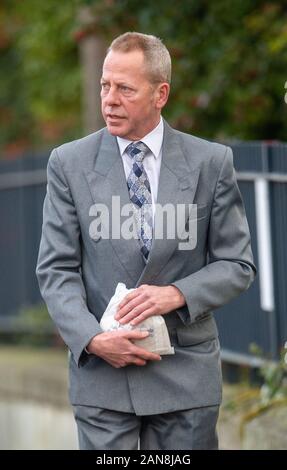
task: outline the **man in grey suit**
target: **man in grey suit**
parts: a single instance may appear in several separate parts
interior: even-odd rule
[[[135,33],[126,33],[113,41],[105,58],[101,83],[102,111],[107,127],[79,140],[62,145],[53,151],[49,159],[47,193],[44,204],[43,228],[37,270],[40,288],[51,315],[69,349],[70,399],[76,419],[81,449],[137,449],[139,440],[140,449],[217,449],[216,425],[221,397],[221,376],[218,335],[212,311],[234,298],[249,287],[255,276],[248,226],[240,193],[235,179],[231,148],[173,130],[161,117],[161,110],[167,102],[170,88],[171,64],[169,52],[157,37]],[[150,334],[140,329],[139,324],[151,315],[163,315],[176,354],[161,357],[133,343]],[[103,332],[99,323],[118,282],[124,282],[128,288],[135,288],[120,304],[116,317],[123,325],[129,322],[135,327],[132,331],[120,330]],[[124,230],[111,230],[114,220],[118,220],[116,229],[124,226],[125,219],[122,208],[128,204],[133,206],[137,236],[127,237]],[[168,226],[173,218],[167,209],[167,219],[162,216],[165,209],[184,207],[180,217],[181,229],[172,237]],[[105,207],[110,218],[99,217],[99,207]],[[191,237],[181,237],[181,233],[190,234],[190,227],[197,228]],[[103,232],[93,229],[95,220]],[[191,207],[196,207],[196,216],[192,215]]]

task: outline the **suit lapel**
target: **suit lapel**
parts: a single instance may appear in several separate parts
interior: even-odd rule
[[[179,204],[185,204],[185,215],[180,232],[184,230],[189,214],[188,209],[188,204],[192,204],[193,202],[198,180],[199,170],[188,165],[179,141],[177,133],[164,120],[164,136],[162,152],[162,158],[158,190],[157,203],[161,207],[167,204],[172,204],[175,208]],[[176,235],[171,239],[167,239],[166,220],[164,216],[163,231],[163,239],[153,239],[152,247],[149,256],[147,264],[140,277],[137,284],[150,283],[160,272],[178,247],[179,240]],[[160,223],[161,214],[158,207],[155,214],[155,222],[154,233],[156,232],[156,228]]]
[[[86,172],[86,176],[94,202],[97,204],[103,204],[107,207],[109,216],[109,227],[105,226],[104,229],[109,231],[109,239],[115,254],[119,259],[134,283],[140,277],[145,265],[139,247],[138,240],[133,238],[126,240],[120,236],[120,211],[122,206],[130,203],[125,174],[122,160],[117,143],[116,138],[110,135],[107,130],[104,130],[102,141],[99,148],[95,164],[94,169]],[[115,201],[115,196],[119,197],[120,205],[118,209],[113,206],[113,196]],[[113,221],[116,229],[115,235],[113,238],[112,225]]]
[[[123,163],[116,140],[105,128],[93,170],[84,170],[94,202],[104,204],[109,212],[109,226],[104,228],[109,231],[111,247],[130,276],[134,284],[138,285],[152,282],[160,272],[178,247],[179,240],[176,236],[171,239],[167,238],[166,219],[164,216],[163,233],[163,239],[153,239],[152,247],[146,265],[141,254],[138,240],[132,238],[127,240],[119,236],[112,237],[112,217],[120,221],[119,214],[113,214],[112,207],[112,196],[120,196],[120,206],[130,203]],[[188,165],[176,131],[175,131],[164,121],[164,134],[157,200],[159,206],[183,204],[187,205],[193,203],[200,169],[191,167],[193,161]],[[161,213],[157,207],[155,215],[154,235],[160,221]],[[182,226],[183,231],[189,214],[187,209]]]

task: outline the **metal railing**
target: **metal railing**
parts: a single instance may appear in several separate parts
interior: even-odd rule
[[[284,239],[287,228],[287,144],[254,142],[232,144],[238,183],[243,197],[252,238],[252,247],[259,274],[249,290],[234,301],[215,312],[219,329],[222,348],[222,357],[231,362],[254,364],[255,359],[249,352],[250,343],[255,343],[268,355],[276,359],[287,338],[287,291],[286,287],[287,271],[287,245]],[[0,162],[0,214],[1,218],[0,247],[0,326],[12,315],[17,313],[25,307],[41,302],[41,298],[35,274],[35,268],[41,232],[42,216],[42,205],[46,190],[46,169],[48,154],[40,157],[32,157],[13,162]]]

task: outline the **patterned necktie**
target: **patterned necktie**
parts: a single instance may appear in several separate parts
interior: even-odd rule
[[[145,170],[143,165],[143,161],[149,149],[142,141],[130,143],[126,150],[127,153],[133,161],[132,169],[128,177],[127,182],[131,203],[133,203],[137,234],[139,239],[142,255],[147,259],[151,248],[152,240],[153,217],[152,210],[152,204],[150,184]]]

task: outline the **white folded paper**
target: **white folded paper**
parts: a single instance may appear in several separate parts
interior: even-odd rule
[[[133,340],[133,343],[151,352],[161,355],[166,355],[175,354],[174,349],[171,345],[169,336],[165,322],[162,316],[156,315],[150,317],[134,327],[129,324],[122,325],[114,318],[118,305],[126,295],[135,289],[127,289],[125,283],[118,283],[115,292],[108,305],[101,319],[100,324],[101,328],[105,331],[109,331],[121,329],[131,330],[135,329],[139,329],[143,331],[148,330],[149,332],[149,336],[143,339],[137,340]]]

